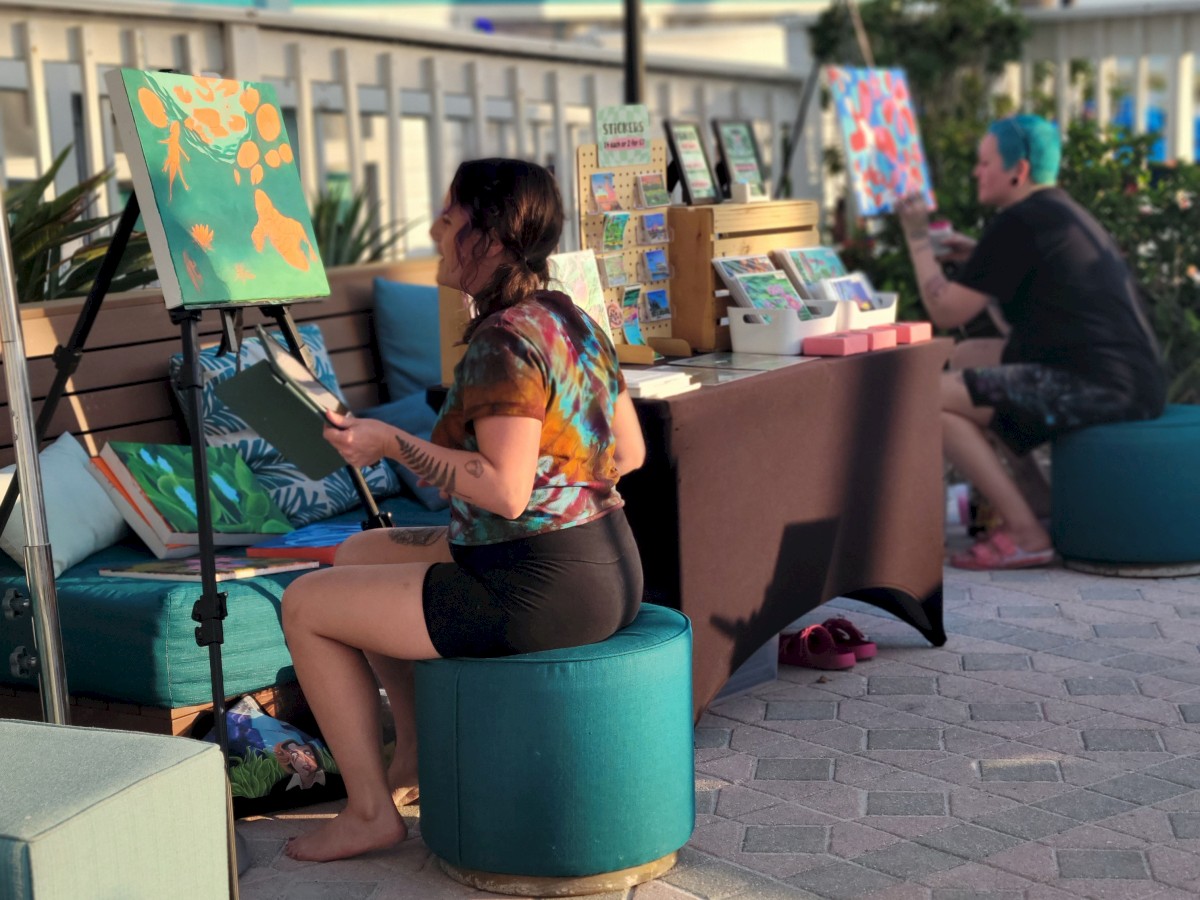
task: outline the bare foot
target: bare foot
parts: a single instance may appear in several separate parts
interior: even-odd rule
[[[375,818],[363,818],[347,808],[314,831],[291,839],[284,848],[286,855],[296,860],[327,861],[351,857],[373,850],[389,847],[403,840],[407,834],[407,830],[395,806],[386,806]]]
[[[387,781],[392,794],[393,802],[397,808],[410,805],[416,802],[419,797],[419,791],[416,765],[415,761],[404,764],[399,758],[394,758],[387,771]]]

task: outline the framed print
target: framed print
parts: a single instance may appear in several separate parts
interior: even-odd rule
[[[739,183],[749,184],[753,195],[766,195],[765,171],[751,121],[714,119],[712,123],[720,158],[727,174],[728,184]]]
[[[699,125],[694,122],[678,120],[666,120],[664,124],[671,153],[678,167],[685,202],[690,205],[712,204],[721,201],[705,148]]]

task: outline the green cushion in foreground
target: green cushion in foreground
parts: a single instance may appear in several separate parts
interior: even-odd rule
[[[89,897],[128,900],[171,897],[203,900],[228,897],[227,805],[223,758],[217,746],[187,739],[90,728],[76,728],[0,719],[0,757],[4,762],[3,800],[0,804],[0,900],[78,900]]]
[[[603,643],[496,659],[452,659],[421,662],[416,665],[416,695],[420,766],[422,838],[437,856],[455,866],[484,872],[543,877],[588,876],[638,866],[678,850],[690,837],[694,823],[694,769],[691,700],[691,629],[685,616],[665,607],[644,605],[633,623]]]

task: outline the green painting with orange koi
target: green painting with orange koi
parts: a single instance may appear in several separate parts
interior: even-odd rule
[[[108,74],[109,93],[168,306],[215,306],[233,304],[268,303],[327,296],[330,290],[315,243],[308,207],[274,88],[267,84],[210,77],[121,69]]]

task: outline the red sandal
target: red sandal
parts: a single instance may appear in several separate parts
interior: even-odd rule
[[[847,619],[840,617],[836,617],[825,621],[822,626],[829,632],[838,651],[852,652],[858,662],[875,657],[877,653],[877,645],[872,641]]]
[[[801,632],[782,637],[779,648],[779,662],[783,664],[829,670],[850,668],[856,663],[854,652],[842,651],[837,648],[829,631],[821,625],[813,625],[804,628]]]

